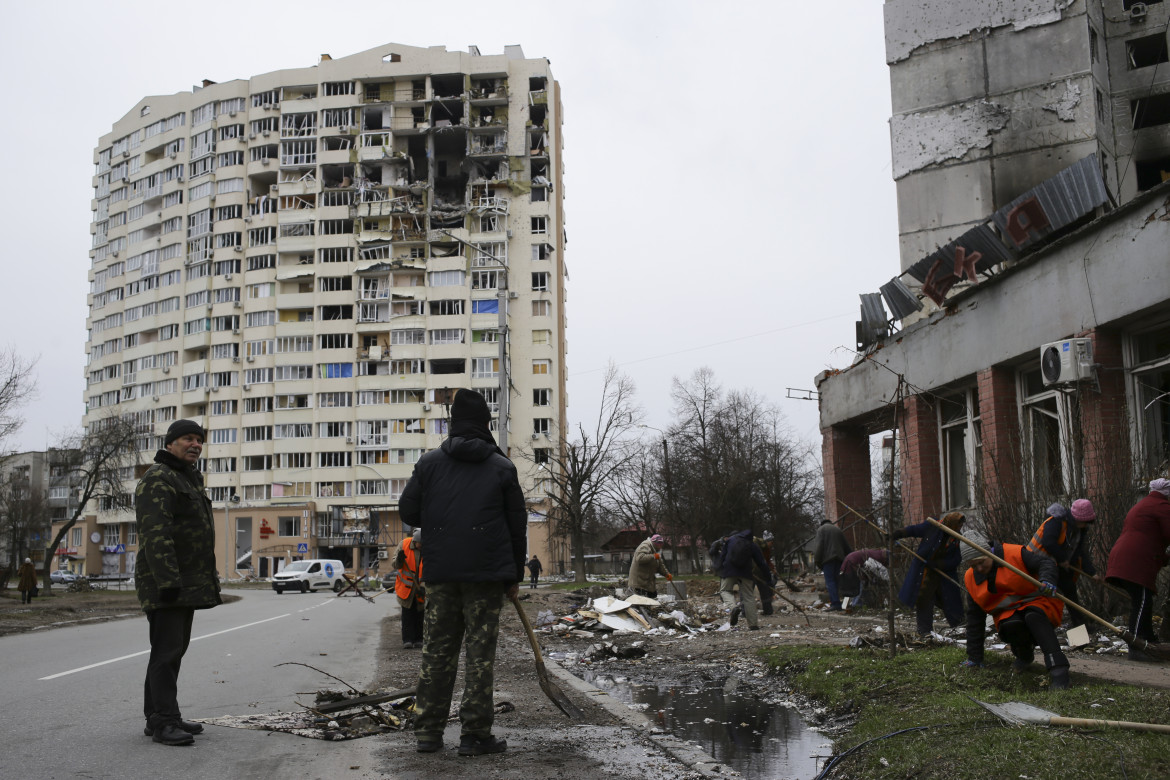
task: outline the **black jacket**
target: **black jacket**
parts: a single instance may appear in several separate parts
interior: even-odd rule
[[[423,556],[426,562],[423,577],[424,582],[497,582],[516,583],[523,580],[526,554],[526,509],[515,466],[494,444],[478,438],[451,436],[439,448],[421,457],[399,501],[400,518],[409,525],[422,528]]]

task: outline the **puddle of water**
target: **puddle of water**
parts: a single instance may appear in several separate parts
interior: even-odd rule
[[[633,708],[643,711],[660,727],[680,738],[694,742],[717,760],[730,766],[751,780],[772,780],[812,778],[819,772],[821,760],[830,753],[827,737],[809,729],[795,709],[782,705],[765,703],[751,696],[737,693],[738,683],[733,677],[709,680],[699,685],[642,683],[589,671],[585,675],[586,681]]]

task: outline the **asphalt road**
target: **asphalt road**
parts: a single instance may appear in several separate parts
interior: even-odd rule
[[[191,747],[164,747],[143,735],[142,689],[149,644],[145,616],[124,620],[72,626],[0,637],[0,729],[5,747],[0,753],[0,776],[30,780],[65,778],[144,778],[179,777],[185,780],[241,778],[296,780],[366,776],[373,767],[374,739],[331,743],[279,733],[209,726]],[[332,593],[275,595],[272,591],[235,590],[242,600],[196,613],[191,644],[180,677],[179,702],[187,719],[297,710],[297,700],[309,703],[316,689],[342,687],[336,680],[302,666],[275,666],[284,662],[301,662],[339,676],[360,689],[373,682],[381,619],[398,606],[385,595],[372,604],[358,597],[335,597]]]

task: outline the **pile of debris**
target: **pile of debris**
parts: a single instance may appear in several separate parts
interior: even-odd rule
[[[317,690],[313,706],[301,704],[303,710],[299,712],[282,712],[224,716],[200,721],[208,724],[229,727],[284,732],[304,737],[334,741],[355,739],[393,731],[407,730],[413,727],[415,692],[413,688],[378,692]]]

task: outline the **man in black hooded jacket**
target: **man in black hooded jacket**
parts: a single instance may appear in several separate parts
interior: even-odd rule
[[[426,562],[422,577],[427,589],[424,622],[424,644],[417,692],[415,729],[418,752],[434,752],[442,748],[461,647],[466,644],[465,685],[460,708],[461,732],[459,755],[469,756],[505,751],[506,741],[492,735],[495,652],[502,599],[516,595],[523,576],[526,547],[526,509],[515,466],[497,446],[488,428],[492,415],[482,394],[462,388],[456,392],[451,410],[450,436],[439,448],[421,457],[399,501],[401,520],[422,530],[423,557]]]

